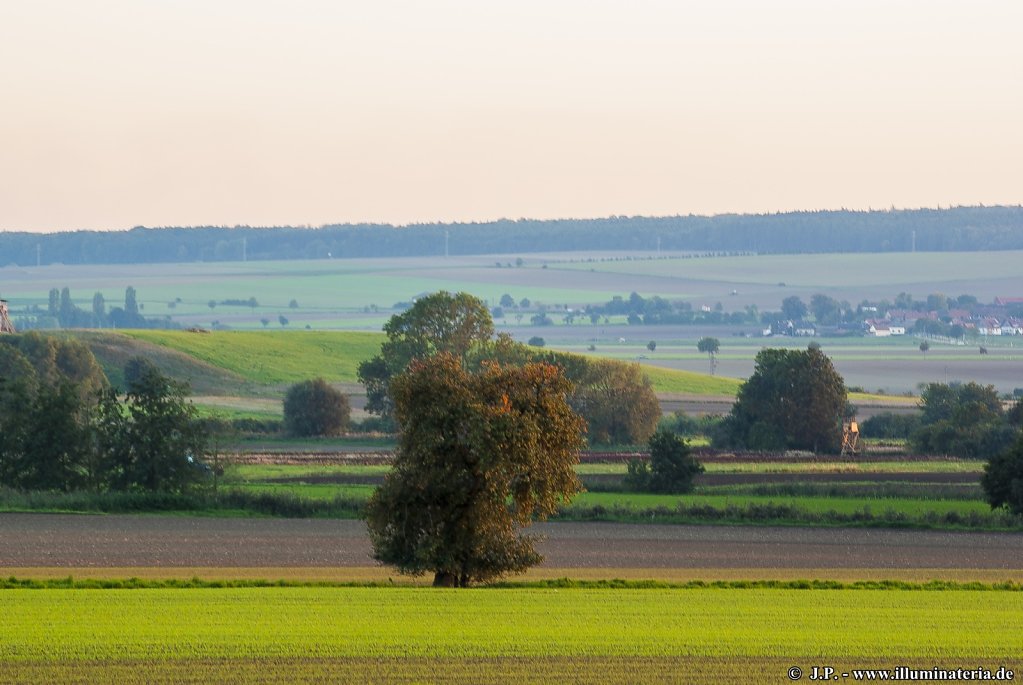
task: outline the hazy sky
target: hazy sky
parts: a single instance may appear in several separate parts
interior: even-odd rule
[[[1018,0],[702,0],[419,0],[0,0],[0,230],[41,230],[173,225],[300,224],[644,215],[1023,202],[1023,3]]]

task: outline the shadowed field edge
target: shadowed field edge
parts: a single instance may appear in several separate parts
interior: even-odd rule
[[[638,683],[790,682],[789,669],[796,666],[808,675],[814,666],[835,668],[837,673],[854,669],[934,668],[997,669],[1004,667],[1019,673],[1023,665],[1018,655],[978,661],[962,654],[959,663],[938,663],[916,660],[875,660],[838,655],[826,663],[800,655],[779,658],[717,657],[563,657],[442,659],[438,658],[324,658],[183,660],[90,662],[86,663],[34,662],[0,665],[0,683],[183,683],[187,682],[254,683],[279,682],[299,683],[330,682],[399,683],[428,682],[502,683]]]

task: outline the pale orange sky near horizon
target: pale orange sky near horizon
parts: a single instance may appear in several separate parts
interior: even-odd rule
[[[37,0],[0,4],[0,230],[124,229],[136,225],[298,225],[368,221],[402,223],[475,220],[934,206],[1023,203],[1023,4],[1017,0],[753,1],[460,0],[345,2],[322,0]]]

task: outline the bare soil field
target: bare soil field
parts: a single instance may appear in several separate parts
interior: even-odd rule
[[[536,525],[533,530],[547,539],[539,546],[548,568],[615,569],[982,569],[1012,571],[1015,578],[1023,567],[1023,534],[829,528],[685,526],[558,522]],[[1,514],[0,519],[0,573],[13,568],[154,567],[373,567],[366,527],[361,521],[304,519],[239,519],[121,515],[95,516],[33,514]]]

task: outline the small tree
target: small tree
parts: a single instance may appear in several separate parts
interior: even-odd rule
[[[98,443],[104,446],[104,469],[114,489],[183,492],[203,477],[202,459],[206,451],[208,436],[204,427],[198,420],[194,406],[185,399],[189,387],[162,375],[153,364],[143,361],[133,360],[137,369],[134,379],[127,381],[126,412],[122,411],[113,392],[104,393],[99,410]]]
[[[321,377],[292,385],[287,392],[283,402],[284,424],[288,434],[301,437],[322,436],[336,436],[344,432],[350,426],[350,403],[345,395],[331,386]]]
[[[652,340],[647,343],[646,347],[650,352],[654,352],[656,349],[657,345],[656,341]]]
[[[533,547],[534,538],[520,535],[518,529],[549,515],[581,488],[574,469],[582,443],[583,422],[565,401],[571,386],[557,367],[539,362],[511,368],[488,362],[478,374],[469,373],[454,355],[444,353],[412,361],[407,371],[394,378],[390,385],[401,435],[392,470],[367,504],[366,516],[375,558],[411,576],[433,571],[435,585],[466,587],[471,583],[490,580],[510,572],[520,572],[542,560]]]
[[[532,336],[528,341],[528,345],[538,347],[545,347],[545,341],[543,337],[537,336]]]
[[[991,458],[985,467],[981,482],[988,502],[993,509],[1004,506],[1017,515],[1023,515],[1023,435],[1016,440],[1015,445]]]
[[[674,433],[667,431],[658,431],[649,439],[650,458],[649,467],[646,462],[638,460],[630,460],[625,483],[635,489],[643,491],[679,494],[691,491],[694,477],[704,471],[704,467],[692,455],[691,450],[685,441]]]
[[[286,327],[289,323],[289,319],[283,315],[279,315],[278,317],[278,321],[279,323],[282,327]]]
[[[919,350],[924,353],[926,353],[930,348],[929,342],[925,340],[926,341],[922,341],[919,345]]]
[[[709,355],[710,363],[710,368],[711,376],[715,374],[717,364],[715,355],[719,351],[720,345],[718,339],[711,337],[703,337],[698,341],[697,346],[699,352],[707,353]]]

